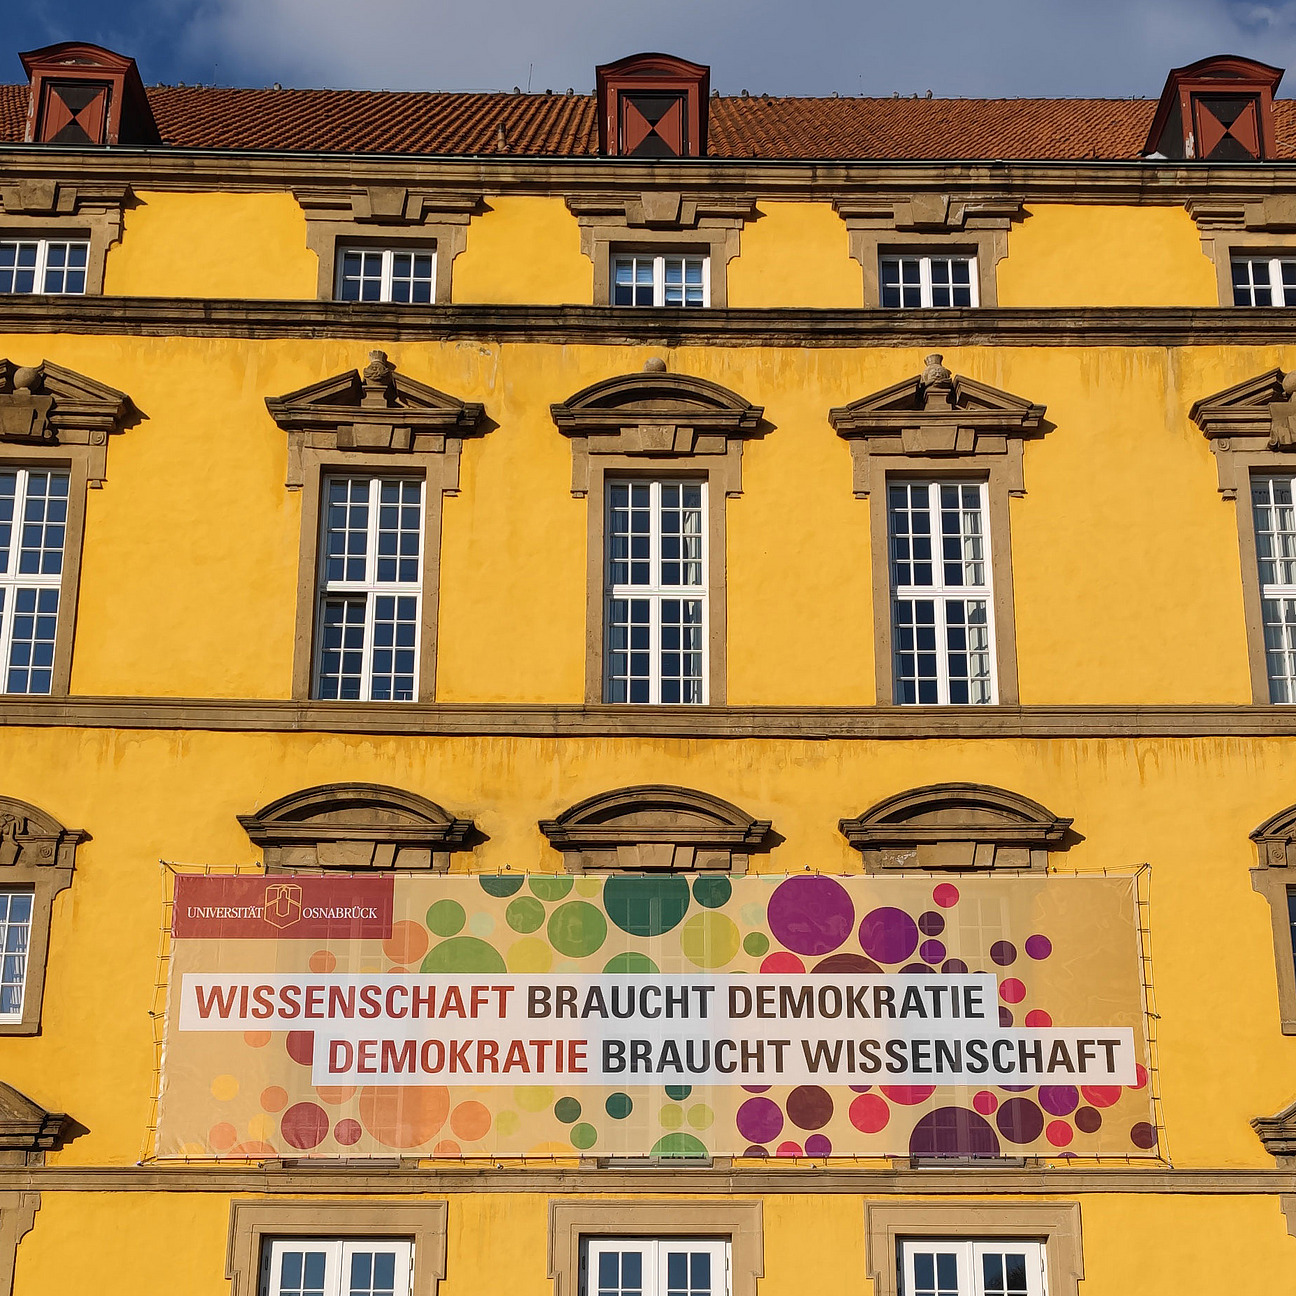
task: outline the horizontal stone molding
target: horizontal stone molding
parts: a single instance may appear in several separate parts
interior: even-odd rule
[[[926,1169],[880,1165],[853,1167],[811,1165],[771,1168],[735,1166],[728,1162],[693,1167],[591,1168],[580,1166],[421,1166],[392,1160],[386,1163],[229,1165],[0,1167],[0,1192],[169,1192],[380,1195],[482,1193],[606,1193],[731,1195],[752,1194],[957,1197],[983,1193],[999,1199],[1009,1195],[1162,1194],[1277,1196],[1296,1193],[1296,1169],[1171,1168],[1154,1163],[1143,1169],[1119,1161],[1108,1166],[1019,1168],[993,1166]]]
[[[973,308],[938,310],[652,308],[473,304],[416,306],[316,301],[91,296],[60,298],[56,325],[41,296],[0,296],[0,331],[16,334],[81,334],[132,337],[174,337],[360,339],[368,343],[461,341],[606,345],[614,349],[625,345],[830,348],[1004,346],[1093,347],[1289,346],[1292,316],[1286,308],[1185,307]]]
[[[1106,706],[860,707],[645,706],[556,704],[352,703],[204,698],[88,697],[41,699],[0,695],[0,726],[373,734],[424,736],[588,737],[831,739],[1039,738],[1256,737],[1296,736],[1296,708],[1259,705]]]

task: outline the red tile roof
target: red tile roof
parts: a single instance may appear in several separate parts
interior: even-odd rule
[[[587,156],[597,153],[594,97],[589,95],[188,88],[158,86],[147,91],[163,139],[173,146],[198,149],[446,155]],[[1133,159],[1139,154],[1157,104],[1153,100],[1017,99],[711,98],[709,156],[721,158],[881,160],[1032,160]],[[0,143],[21,141],[27,104],[27,86],[0,86]],[[1275,102],[1280,157],[1296,158],[1296,100]]]

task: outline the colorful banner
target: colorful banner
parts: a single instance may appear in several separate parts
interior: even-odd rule
[[[496,876],[177,876],[157,1152],[160,1157],[389,1156],[394,1152],[435,1157],[624,1156],[1154,1155],[1133,878],[973,878],[586,876]]]

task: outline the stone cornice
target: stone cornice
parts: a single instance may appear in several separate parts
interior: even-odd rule
[[[913,707],[642,707],[566,704],[352,703],[183,698],[80,697],[43,698],[0,696],[0,727],[259,732],[348,733],[402,736],[652,738],[702,739],[913,740],[957,738],[1263,738],[1296,736],[1296,707],[1238,705]]]
[[[476,305],[410,306],[332,302],[138,297],[65,297],[57,299],[15,295],[0,297],[0,332],[19,334],[83,334],[158,337],[181,336],[260,339],[347,338],[375,342],[460,340],[605,345],[861,348],[943,346],[1140,346],[1144,347],[1235,346],[1291,347],[1293,336],[1292,312],[1282,308],[1180,307],[917,310],[708,309],[704,311],[584,306]]]
[[[0,1191],[85,1192],[126,1191],[150,1192],[407,1194],[487,1192],[740,1195],[745,1194],[815,1194],[947,1196],[974,1194],[1182,1193],[1212,1195],[1274,1195],[1296,1193],[1296,1173],[1289,1169],[1169,1168],[1152,1161],[1144,1168],[1118,1163],[1077,1167],[1027,1167],[1008,1165],[914,1169],[905,1164],[846,1167],[836,1165],[736,1166],[720,1160],[710,1166],[596,1167],[531,1164],[527,1166],[422,1166],[396,1160],[375,1164],[288,1163],[200,1165],[0,1167]]]

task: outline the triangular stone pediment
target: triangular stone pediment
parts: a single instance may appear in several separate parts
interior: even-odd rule
[[[1296,451],[1296,371],[1284,373],[1280,368],[1273,368],[1194,403],[1188,414],[1207,438],[1216,457],[1220,490],[1226,498],[1234,498],[1248,468],[1236,458],[1239,453],[1274,452],[1285,455]]]
[[[1287,1158],[1296,1156],[1296,1101],[1272,1116],[1254,1118],[1250,1123],[1268,1152],[1278,1158]]]
[[[39,1152],[55,1148],[73,1123],[64,1113],[51,1113],[8,1084],[0,1083],[0,1152]]]

